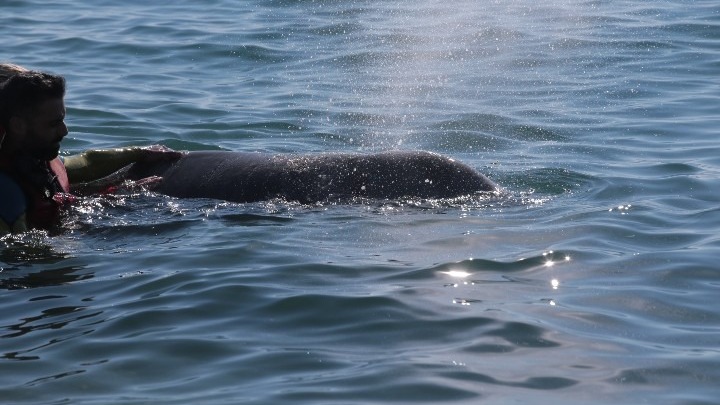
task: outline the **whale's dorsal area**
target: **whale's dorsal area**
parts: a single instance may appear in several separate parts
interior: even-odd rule
[[[138,179],[154,175],[164,177],[157,192],[171,196],[185,198],[210,198],[238,202],[251,202],[278,198],[305,203],[361,197],[380,199],[395,199],[403,197],[436,198],[450,198],[497,190],[497,186],[489,179],[469,166],[442,155],[421,151],[398,151],[368,154],[332,153],[300,155],[290,154],[275,154],[211,151],[188,153],[174,163],[145,163],[133,165],[129,172],[130,179]]]

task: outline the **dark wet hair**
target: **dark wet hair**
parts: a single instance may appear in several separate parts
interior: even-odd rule
[[[0,63],[0,83],[5,81],[14,75],[20,73],[29,71],[30,70],[17,64],[9,63]]]
[[[10,77],[0,85],[0,125],[7,128],[10,120],[13,116],[18,116],[30,113],[40,104],[48,99],[63,98],[65,94],[65,79],[61,76],[42,72],[30,71],[18,73]]]

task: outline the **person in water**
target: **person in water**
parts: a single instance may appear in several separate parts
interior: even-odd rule
[[[153,183],[156,192],[179,198],[210,198],[243,203],[277,198],[311,204],[320,201],[350,201],[355,198],[392,199],[407,197],[430,198],[452,198],[484,192],[495,192],[499,189],[491,180],[474,169],[449,157],[422,151],[391,151],[369,154],[327,153],[314,155],[268,154],[216,151],[181,153],[157,146],[153,147],[90,151],[76,156],[58,157],[61,142],[68,132],[64,122],[65,112],[64,100],[65,82],[61,76],[32,71],[6,64],[7,69],[14,71],[0,87],[0,157],[0,227],[1,233],[20,232],[30,228],[52,228],[56,223],[63,206],[73,201],[70,184],[94,182],[112,174],[111,178],[141,182],[162,177],[162,182]]]
[[[180,157],[181,153],[159,146],[87,151],[79,155],[59,157],[60,143],[69,132],[65,122],[65,109],[64,100],[66,85],[63,76],[29,70],[14,64],[0,64],[0,191],[0,234],[23,232],[32,228],[49,229],[55,226],[64,207],[76,198],[71,192],[71,184],[82,183],[101,179],[132,163],[168,160],[172,161]]]

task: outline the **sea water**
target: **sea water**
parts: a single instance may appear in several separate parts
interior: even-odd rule
[[[59,235],[36,233],[3,238],[0,247],[0,404],[140,404],[629,403],[710,404],[720,399],[720,193],[720,4],[711,0],[595,1],[286,0],[78,1],[4,0],[0,7],[0,60],[66,75],[68,83],[65,155],[95,148],[158,144],[177,149],[310,153],[423,149],[448,155],[483,172],[503,187],[502,195],[449,201],[409,199],[306,204],[275,200],[248,204],[170,198],[130,186],[113,196],[87,196],[69,211]]]

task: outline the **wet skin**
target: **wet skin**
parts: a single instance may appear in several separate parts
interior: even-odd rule
[[[185,198],[210,198],[238,202],[250,202],[279,198],[306,203],[360,197],[382,199],[395,199],[403,197],[438,198],[450,198],[497,190],[497,186],[489,179],[471,167],[447,157],[433,153],[417,151],[400,151],[371,154],[352,154],[336,153],[301,155],[209,151],[205,152],[190,152],[175,162],[135,163],[128,173],[129,178],[137,180],[151,176],[159,176],[163,178],[156,191],[171,196]]]

